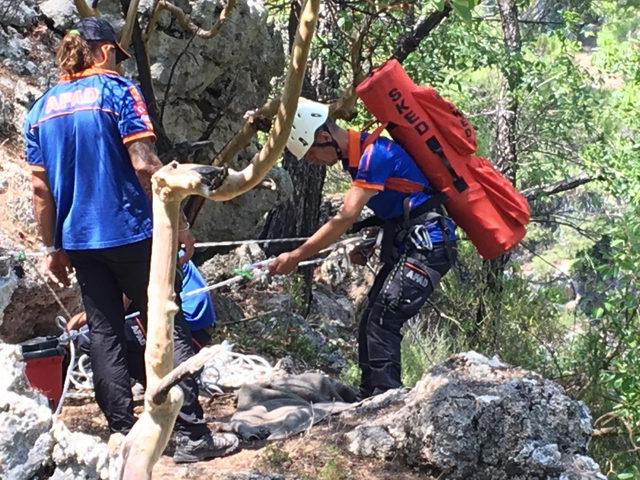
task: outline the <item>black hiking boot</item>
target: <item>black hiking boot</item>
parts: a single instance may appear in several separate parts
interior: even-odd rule
[[[360,389],[358,393],[357,392],[356,397],[355,401],[357,402],[360,402],[370,397],[371,395],[371,391]]]
[[[174,463],[192,463],[228,455],[239,449],[239,440],[237,436],[229,433],[213,434],[209,433],[196,440],[190,439],[187,435],[181,434],[176,434],[174,441],[175,450],[173,456]]]
[[[390,389],[384,389],[379,387],[375,387],[372,392],[371,394],[372,398],[374,396],[380,395],[384,393]]]

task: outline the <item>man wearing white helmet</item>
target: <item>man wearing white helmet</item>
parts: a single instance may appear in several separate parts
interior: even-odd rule
[[[387,138],[366,139],[370,134],[341,129],[329,116],[327,105],[300,98],[287,148],[293,155],[312,164],[330,166],[340,161],[353,180],[352,185],[345,195],[342,209],[302,245],[294,250],[280,255],[270,265],[270,274],[290,274],[299,263],[331,245],[354,225],[366,204],[375,213],[377,224],[384,226],[381,257],[383,264],[368,295],[368,305],[360,320],[359,333],[359,362],[362,372],[360,389],[363,397],[371,396],[401,385],[401,368],[400,347],[402,338],[401,329],[405,321],[417,314],[442,277],[450,268],[455,259],[455,224],[441,213],[442,196],[433,189],[410,155],[398,144]],[[353,263],[366,264],[366,258],[359,248],[351,253]]]

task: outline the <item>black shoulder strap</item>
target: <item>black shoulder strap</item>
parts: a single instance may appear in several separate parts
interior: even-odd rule
[[[426,141],[428,147],[433,153],[439,157],[441,161],[447,169],[452,178],[452,182],[454,186],[458,192],[462,192],[466,190],[468,186],[466,182],[455,170],[444,152],[440,143],[434,135]]]

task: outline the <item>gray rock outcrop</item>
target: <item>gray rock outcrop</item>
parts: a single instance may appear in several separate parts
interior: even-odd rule
[[[0,344],[0,478],[33,478],[46,467],[53,444],[50,432],[52,417],[46,398],[31,389],[24,375],[24,365],[17,347]]]
[[[568,397],[560,386],[534,373],[511,367],[495,359],[489,359],[473,352],[454,356],[430,370],[411,392],[388,413],[358,426],[346,435],[349,450],[354,454],[386,459],[399,456],[409,465],[419,467],[437,476],[442,474],[451,479],[503,480],[564,479],[605,479],[595,462],[585,455],[591,434],[591,416],[585,405]]]
[[[54,420],[46,398],[31,388],[24,374],[24,364],[18,347],[0,343],[0,478],[9,479],[52,478],[59,480],[83,479],[87,480],[108,479],[108,447],[96,437],[80,433],[72,433],[61,422]]]

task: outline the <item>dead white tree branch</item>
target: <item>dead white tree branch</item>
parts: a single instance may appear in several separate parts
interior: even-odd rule
[[[235,6],[237,0],[229,0],[223,9],[216,23],[209,29],[203,29],[191,20],[191,19],[181,8],[166,0],[157,0],[154,4],[150,21],[145,34],[145,42],[149,39],[156,27],[160,14],[163,10],[169,12],[176,20],[181,27],[194,35],[204,39],[210,39],[216,36],[228,18],[231,11]]]
[[[212,358],[221,351],[221,345],[214,345],[202,349],[195,355],[179,365],[167,375],[163,377],[153,390],[149,391],[149,397],[154,404],[160,404],[164,402],[172,387],[176,385],[187,377],[197,372]]]
[[[307,0],[303,9],[290,60],[283,94],[276,108],[276,117],[265,145],[246,168],[238,172],[213,166],[171,163],[157,172],[152,178],[154,225],[150,274],[147,347],[145,351],[147,386],[144,412],[124,440],[121,448],[122,468],[118,477],[128,480],[150,479],[153,467],[165,448],[183,401],[182,391],[172,384],[194,365],[173,371],[173,335],[174,317],[177,309],[173,287],[175,278],[180,203],[189,195],[199,195],[214,201],[229,200],[260,184],[268,171],[278,160],[284,149],[292,124],[302,86],[311,40],[315,30],[320,0]]]

